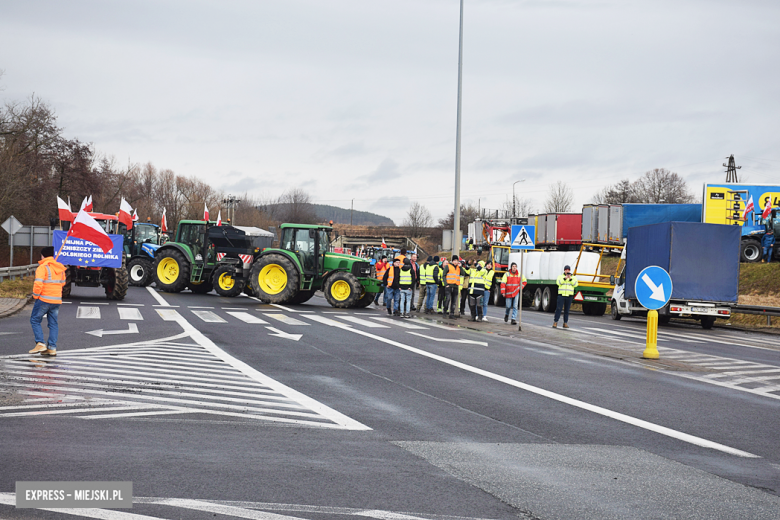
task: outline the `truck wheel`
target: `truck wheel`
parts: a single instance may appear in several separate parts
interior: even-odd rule
[[[556,304],[557,290],[550,288],[552,287],[546,286],[542,292],[542,300],[541,298],[542,311],[550,313],[555,312]]]
[[[593,315],[592,308],[592,304],[588,302],[583,302],[581,305],[583,313],[583,314],[588,315]]]
[[[152,261],[142,258],[133,258],[128,265],[129,285],[145,287],[151,284],[152,280]]]
[[[213,276],[213,284],[215,292],[219,295],[225,297],[234,297],[239,295],[243,289],[244,285],[244,280],[240,278],[236,278],[234,272],[233,266],[223,265],[216,270]]]
[[[196,294],[206,294],[212,291],[214,288],[213,284],[209,281],[203,281],[197,282],[189,282],[188,287],[190,291]]]
[[[611,308],[611,316],[613,320],[620,320],[622,317],[618,311],[618,306],[616,300],[613,299],[610,304]]]
[[[703,329],[708,329],[706,330],[712,329],[713,326],[717,318],[711,317],[706,316],[701,318],[701,324]]]
[[[260,299],[271,303],[282,304],[290,302],[299,291],[300,281],[300,275],[296,266],[290,259],[281,254],[270,253],[260,257],[254,264],[250,279],[252,288]]]
[[[66,298],[70,297],[72,285],[72,272],[70,267],[66,267],[65,274],[65,283],[62,289],[62,298]]]
[[[763,253],[760,243],[754,240],[746,240],[741,243],[740,253],[741,261],[751,263],[760,261]]]
[[[123,257],[122,266],[119,268],[109,268],[107,274],[108,281],[105,285],[105,292],[108,299],[113,300],[123,300],[126,295],[129,283],[128,273],[125,266],[125,260]]]
[[[168,249],[156,256],[153,267],[153,276],[156,283],[163,291],[171,293],[177,293],[185,289],[189,280],[191,267],[189,262],[181,252],[175,249]]]
[[[541,288],[537,288],[534,293],[532,302],[531,309],[537,311],[541,310],[542,294],[542,290]]]
[[[316,291],[312,290],[308,291],[300,291],[287,303],[292,304],[301,304],[306,302],[311,299]]]
[[[353,307],[360,297],[363,290],[356,277],[350,273],[344,272],[338,272],[328,277],[323,287],[323,292],[327,301],[332,307],[339,308],[346,308]]]
[[[364,308],[369,306],[373,301],[376,293],[369,293],[364,290],[361,297],[358,300],[355,305],[355,308]]]
[[[590,304],[591,314],[589,315],[596,316],[602,316],[605,314],[607,305],[606,302],[594,302]]]

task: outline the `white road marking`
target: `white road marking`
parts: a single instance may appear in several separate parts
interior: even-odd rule
[[[182,318],[179,313],[175,310],[165,308],[167,309],[155,309],[159,316],[165,321],[177,321]]]
[[[144,304],[126,303],[119,303],[116,305],[121,306],[129,306],[142,307],[146,305]]]
[[[363,319],[353,316],[338,315],[337,317],[344,320],[371,328],[389,328],[387,325],[376,323]]]
[[[214,309],[214,307],[212,306],[189,306],[186,308],[193,309]]]
[[[120,319],[125,320],[142,320],[144,319],[139,309],[135,307],[118,307]]]
[[[270,318],[279,321],[288,325],[308,325],[308,324],[296,319],[284,314],[276,313],[263,313],[264,317]]]
[[[253,324],[268,324],[268,322],[254,315],[247,312],[240,312],[228,311],[227,314],[242,321],[246,323]]]
[[[389,323],[403,328],[412,329],[423,330],[427,330],[427,328],[416,324],[409,321],[405,321],[397,320],[387,317],[371,317],[371,319],[383,322],[384,323]]]
[[[458,339],[438,338],[429,336],[414,332],[407,331],[407,333],[422,337],[432,341],[451,343],[473,344],[487,347],[489,343],[479,341],[464,339]]]
[[[38,510],[58,513],[93,519],[108,520],[159,520],[161,518],[115,510],[88,508],[38,508]],[[0,504],[16,506],[16,497],[14,493],[0,493]]]
[[[80,319],[101,319],[100,307],[88,306],[78,306],[77,313],[76,317]]]
[[[560,402],[622,422],[685,442],[742,457],[751,458],[760,458],[759,456],[699,437],[688,434],[579,400],[534,386],[451,359],[416,348],[372,333],[342,325],[337,323],[338,328],[380,341],[420,355],[481,376]]]
[[[156,290],[149,286],[145,288],[147,289],[147,290],[153,297],[158,303],[159,306],[162,306],[169,307],[170,305]]]
[[[299,341],[303,334],[291,334],[280,330],[273,327],[266,327],[266,329],[271,331],[270,335],[286,339],[290,339],[294,341]]]
[[[136,323],[133,322],[128,324],[128,330],[119,330],[107,331],[100,329],[93,331],[89,331],[85,333],[92,335],[99,337],[103,337],[105,335],[131,334],[135,334],[139,333]]]
[[[203,321],[209,323],[227,323],[227,321],[222,318],[214,313],[210,311],[206,311],[192,310],[191,312]]]
[[[80,305],[104,305],[108,306],[110,304],[107,302],[79,302]]]

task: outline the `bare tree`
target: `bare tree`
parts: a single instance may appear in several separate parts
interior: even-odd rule
[[[640,202],[637,190],[636,183],[631,183],[628,179],[624,179],[613,185],[607,186],[593,198],[593,204],[612,204],[635,203]]]
[[[545,202],[544,211],[548,213],[561,213],[571,211],[573,203],[573,192],[568,186],[561,181],[550,185],[547,199]]]
[[[678,174],[662,168],[656,168],[645,173],[645,175],[635,182],[635,190],[640,201],[646,203],[669,203],[673,204],[694,202],[694,197],[688,192],[687,185],[684,179]]]
[[[470,203],[467,205],[461,205],[460,210],[460,227],[465,236],[468,232],[468,224],[474,221],[479,215],[479,211],[477,207]],[[446,218],[438,220],[438,226],[442,229],[453,229],[454,225],[454,211],[451,211]]]
[[[408,211],[402,226],[409,228],[409,232],[412,237],[419,237],[426,233],[424,232],[433,225],[433,219],[429,210],[424,206],[417,202],[413,202]]]
[[[317,223],[317,218],[315,209],[310,196],[306,191],[300,188],[292,188],[281,195],[276,203],[273,207],[273,214],[274,218],[282,222],[287,222],[303,224],[313,224]]]
[[[528,215],[536,213],[536,210],[532,199],[526,198],[515,197],[514,202],[510,199],[505,200],[500,209],[509,215],[520,217],[527,217]]]

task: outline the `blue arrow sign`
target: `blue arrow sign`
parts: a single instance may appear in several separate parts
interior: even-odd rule
[[[673,287],[671,278],[668,272],[660,266],[648,266],[640,272],[635,281],[635,292],[637,299],[641,305],[649,310],[656,310],[665,306],[671,297]]]
[[[511,225],[511,249],[535,249],[535,226],[531,225]]]

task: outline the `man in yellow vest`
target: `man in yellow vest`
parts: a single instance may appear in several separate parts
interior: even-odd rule
[[[482,301],[485,291],[484,278],[485,270],[482,265],[482,261],[469,269],[468,284],[468,289],[463,288],[463,293],[468,292],[468,300],[471,316],[470,321],[483,321],[483,308]]]
[[[570,266],[566,265],[564,268],[564,273],[557,278],[558,292],[557,303],[554,320],[553,328],[557,328],[558,321],[561,315],[561,311],[563,311],[564,321],[563,328],[569,328],[568,323],[569,312],[573,299],[575,289],[578,285],[578,279],[572,275]]]
[[[39,353],[43,356],[56,356],[58,333],[58,314],[62,301],[62,289],[66,280],[66,267],[54,259],[54,248],[50,246],[42,248],[39,266],[36,270],[33,291],[33,297],[35,301],[30,320],[36,345],[29,353]],[[46,316],[49,333],[48,341],[45,340],[41,324],[44,316]]]
[[[483,274],[484,288],[482,321],[487,321],[487,313],[489,301],[491,296],[495,273],[492,262],[489,260],[485,263],[484,261],[480,261],[480,265],[484,267],[485,271]]]

